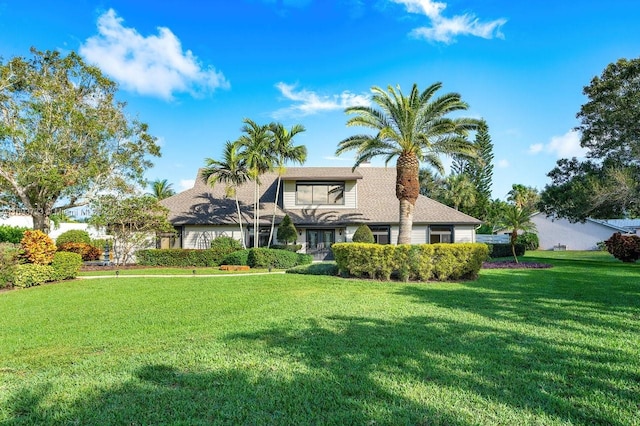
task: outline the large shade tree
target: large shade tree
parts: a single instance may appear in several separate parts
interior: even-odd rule
[[[151,164],[149,156],[160,156],[160,150],[146,124],[129,118],[124,112],[125,104],[116,100],[117,84],[102,74],[98,68],[87,64],[74,52],[65,55],[55,51],[40,51],[33,49],[31,58],[15,57],[5,62],[0,61],[0,188],[6,208],[26,209],[33,218],[34,228],[48,232],[51,214],[56,210],[62,210],[86,204],[99,190],[128,186],[133,183],[144,184],[143,174]]]
[[[242,222],[242,217],[239,203],[237,195],[237,188],[246,183],[249,179],[249,174],[246,166],[246,162],[241,158],[241,154],[239,150],[240,146],[239,142],[231,142],[227,141],[224,148],[223,155],[221,160],[217,160],[210,158],[205,159],[205,167],[201,170],[200,177],[204,182],[213,186],[218,182],[225,184],[226,197],[234,197],[243,248],[246,248]]]
[[[395,88],[389,86],[387,92],[377,86],[372,88],[372,99],[374,106],[356,106],[347,108],[346,113],[352,116],[347,122],[347,126],[359,126],[374,130],[375,134],[359,134],[346,138],[339,143],[336,154],[340,155],[347,151],[356,151],[354,169],[362,163],[367,162],[376,157],[383,157],[386,165],[396,157],[396,196],[399,201],[399,229],[398,244],[410,244],[415,203],[420,192],[419,175],[420,162],[423,162],[444,174],[441,155],[477,156],[477,148],[467,139],[469,132],[477,130],[479,123],[476,119],[461,117],[451,117],[452,114],[469,108],[458,93],[447,93],[438,97],[436,93],[443,85],[438,82],[420,92],[415,83],[408,96],[404,95],[399,86]]]
[[[268,245],[271,245],[275,224],[276,211],[281,181],[281,178],[285,171],[286,162],[292,162],[302,164],[306,161],[307,151],[305,145],[295,145],[292,138],[306,130],[302,125],[294,125],[288,130],[280,123],[271,123],[269,127],[273,138],[273,153],[275,154],[274,165],[277,171],[278,175],[276,187],[276,191],[270,232],[269,236]]]

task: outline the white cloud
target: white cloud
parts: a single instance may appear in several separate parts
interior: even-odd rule
[[[580,147],[580,136],[578,132],[571,130],[560,136],[553,136],[547,145],[539,143],[529,146],[529,154],[537,154],[543,152],[553,154],[560,158],[569,158],[573,157],[584,158],[587,152],[587,149]]]
[[[193,188],[195,184],[195,179],[184,179],[179,181],[179,185],[180,191],[182,191]]]
[[[496,165],[497,165],[498,168],[506,168],[510,167],[510,163],[506,159],[502,159],[498,161]]]
[[[128,28],[122,25],[123,20],[111,9],[99,17],[97,23],[98,35],[88,38],[80,48],[80,54],[89,62],[97,65],[108,75],[115,79],[126,89],[145,95],[157,96],[166,99],[172,99],[174,93],[186,92],[192,95],[197,95],[219,88],[228,88],[229,84],[222,73],[210,67],[204,68],[190,50],[183,51],[180,40],[166,27],[158,27],[158,35],[143,36],[134,28]]]
[[[296,85],[291,85],[281,82],[276,84],[276,88],[280,91],[284,98],[294,102],[293,106],[275,111],[273,115],[276,119],[283,116],[305,116],[327,111],[342,110],[348,107],[355,106],[369,106],[371,103],[369,96],[361,94],[360,95],[345,91],[336,95],[319,95],[315,92],[306,90],[296,90]]]
[[[410,34],[414,37],[421,38],[438,42],[451,43],[455,41],[455,37],[461,35],[469,35],[489,39],[496,37],[499,38],[505,38],[500,29],[507,21],[503,18],[487,22],[481,22],[475,15],[471,14],[456,15],[451,17],[446,17],[442,15],[447,5],[446,3],[429,0],[391,0],[392,2],[404,5],[407,12],[426,16],[430,20],[431,26],[420,27],[412,30]]]

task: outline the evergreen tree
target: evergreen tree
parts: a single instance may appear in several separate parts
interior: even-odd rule
[[[277,234],[277,240],[282,243],[286,245],[290,243],[295,243],[297,236],[297,231],[289,216],[286,214],[282,221],[278,227]]]
[[[374,243],[375,241],[373,234],[370,228],[365,224],[361,224],[354,233],[352,238],[352,242]]]

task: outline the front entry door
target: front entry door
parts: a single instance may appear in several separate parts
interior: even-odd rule
[[[314,260],[329,260],[333,259],[333,255],[330,249],[331,245],[335,242],[335,230],[309,229],[307,232],[307,253],[313,255]]]

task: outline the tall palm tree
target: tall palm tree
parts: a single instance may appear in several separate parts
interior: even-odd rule
[[[239,150],[240,146],[239,142],[232,142],[226,141],[221,161],[209,158],[205,159],[206,166],[201,171],[200,176],[203,181],[212,186],[217,182],[226,184],[225,190],[227,198],[234,196],[235,200],[242,243],[243,248],[246,248],[245,238],[243,233],[242,220],[237,193],[237,188],[249,180],[249,175],[246,167],[246,163],[241,158]]]
[[[424,162],[444,174],[440,154],[477,157],[477,149],[467,138],[469,131],[477,130],[480,121],[469,118],[448,118],[449,114],[462,110],[467,110],[468,106],[457,93],[450,93],[434,98],[435,94],[443,85],[437,82],[420,93],[415,83],[408,97],[401,92],[399,85],[396,89],[390,86],[387,92],[378,87],[372,87],[372,100],[378,108],[367,106],[356,106],[347,108],[344,112],[354,116],[347,121],[347,126],[362,126],[377,131],[376,135],[362,134],[352,136],[341,141],[336,152],[337,156],[349,150],[356,150],[356,160],[353,168],[376,157],[381,156],[385,158],[385,164],[397,157],[396,195],[399,200],[399,229],[398,244],[410,244],[414,210],[419,193],[419,170],[420,162]]]
[[[275,158],[275,165],[278,174],[274,207],[268,244],[271,245],[275,224],[275,218],[280,187],[281,182],[281,178],[285,171],[285,164],[289,161],[302,165],[306,161],[307,151],[304,145],[294,146],[293,139],[296,135],[305,131],[305,128],[301,125],[297,124],[293,126],[288,130],[280,123],[271,123],[269,127],[273,137],[273,142]]]
[[[158,179],[150,182],[151,190],[150,195],[154,197],[159,201],[169,197],[175,195],[175,192],[173,188],[171,182],[170,184],[166,178],[162,180]]]
[[[518,261],[515,250],[515,247],[518,236],[518,231],[531,232],[536,232],[536,225],[531,220],[531,215],[533,214],[533,210],[527,207],[521,207],[515,204],[511,204],[504,208],[500,223],[501,227],[511,230],[510,241],[512,252],[515,262],[518,263]]]
[[[246,118],[243,121],[244,125],[241,129],[244,134],[237,140],[243,150],[239,157],[246,163],[249,177],[254,183],[254,247],[259,247],[259,232],[260,210],[259,194],[260,182],[260,176],[273,168],[274,160],[274,149],[273,136],[270,131],[269,125],[259,125],[250,119]]]

